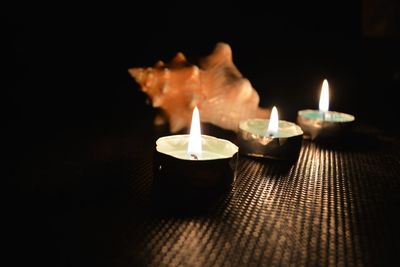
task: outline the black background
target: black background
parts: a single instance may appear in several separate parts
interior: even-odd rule
[[[68,212],[61,207],[72,207],[69,201],[81,198],[72,196],[76,191],[67,192],[73,187],[66,164],[74,164],[80,159],[88,156],[78,154],[92,144],[89,140],[98,138],[108,132],[130,134],[151,127],[154,110],[145,103],[146,97],[126,71],[129,67],[150,66],[160,59],[168,61],[180,50],[193,62],[210,53],[217,42],[222,41],[231,45],[235,64],[258,92],[263,106],[277,106],[282,119],[295,121],[297,109],[317,108],[322,79],[327,78],[331,87],[331,109],[355,114],[358,125],[378,132],[386,132],[398,136],[398,100],[395,96],[399,87],[400,71],[399,38],[394,36],[368,37],[364,31],[362,2],[342,3],[335,1],[330,4],[282,3],[211,3],[189,1],[185,4],[165,3],[132,4],[123,6],[96,5],[92,7],[70,6],[16,7],[5,10],[6,21],[2,39],[5,45],[3,65],[5,70],[2,83],[2,104],[5,129],[4,153],[11,162],[6,169],[11,171],[8,180],[17,190],[8,190],[9,224],[19,230],[10,232],[11,247],[17,248],[16,258],[24,255],[41,260],[45,250],[52,252],[52,243],[56,239],[46,232],[45,218],[48,214]],[[115,140],[106,140],[104,147],[100,147],[99,158],[121,148],[112,147]],[[85,198],[89,198],[85,182],[80,181],[77,186]],[[34,247],[41,238],[46,246]],[[32,225],[26,229],[26,221],[30,221]],[[32,236],[35,241],[26,243]],[[58,257],[50,254],[49,259]],[[53,172],[62,175],[53,176]],[[66,183],[70,188],[63,188]]]
[[[6,40],[6,53],[11,62],[6,61],[7,119],[49,130],[72,127],[97,121],[137,118],[138,113],[152,109],[144,105],[144,96],[127,73],[128,67],[149,66],[160,59],[168,62],[178,50],[183,52],[193,61],[210,53],[218,41],[224,41],[231,45],[235,63],[244,76],[249,78],[261,97],[261,105],[270,107],[277,104],[282,118],[294,120],[298,109],[317,107],[320,87],[323,79],[327,78],[331,86],[331,110],[354,113],[360,122],[383,126],[395,118],[395,87],[399,85],[399,64],[398,39],[392,37],[369,38],[364,35],[362,24],[362,3],[357,0],[353,3],[317,4],[255,4],[250,3],[192,4],[163,3],[135,4],[117,7],[105,6],[89,8],[61,6],[47,10],[48,7],[29,9],[11,9],[7,17]],[[383,117],[384,125],[379,122]]]

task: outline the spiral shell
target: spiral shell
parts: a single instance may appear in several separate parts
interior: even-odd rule
[[[182,53],[177,53],[170,63],[166,64],[161,61],[157,62],[153,67],[141,68],[131,68],[127,70],[140,86],[142,91],[147,94],[153,106],[160,109],[162,113],[154,119],[156,124],[169,122],[170,130],[173,134],[185,128],[190,127],[192,111],[195,106],[199,108],[202,122],[207,122],[228,130],[237,131],[239,123],[242,119],[257,118],[266,118],[269,114],[269,110],[259,107],[259,97],[256,90],[252,86],[249,80],[243,77],[232,61],[232,52],[230,46],[225,43],[218,43],[212,53],[203,59],[198,66],[189,63]]]

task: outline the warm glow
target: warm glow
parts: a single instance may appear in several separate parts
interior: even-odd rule
[[[329,109],[329,88],[328,81],[325,79],[324,79],[321,92],[319,104],[319,110],[323,112],[327,112]]]
[[[193,155],[197,157],[199,157],[202,153],[201,135],[200,122],[200,118],[199,111],[197,107],[195,107],[193,111],[192,116],[191,126],[189,140],[188,147],[187,151],[189,155]]]
[[[272,110],[268,127],[267,131],[267,135],[271,135],[273,136],[277,134],[278,132],[279,120],[278,115],[277,108],[274,106]]]

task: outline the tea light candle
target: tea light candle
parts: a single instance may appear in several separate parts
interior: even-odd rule
[[[323,82],[321,92],[319,106],[319,110],[313,110],[309,109],[303,110],[298,111],[297,121],[300,126],[304,132],[304,138],[314,140],[318,139],[333,138],[339,137],[344,134],[349,127],[356,118],[352,115],[348,114],[334,111],[329,111],[329,88],[328,81],[325,79]]]
[[[156,141],[155,161],[154,165],[155,177],[161,185],[174,191],[190,193],[191,192],[197,193],[209,190],[220,189],[230,187],[236,176],[236,170],[238,158],[238,147],[230,141],[206,135],[201,135],[199,110],[195,107],[192,116],[192,120],[190,134],[165,136],[160,138]]]
[[[301,147],[303,133],[300,127],[294,123],[282,120],[279,120],[276,107],[273,107],[270,118],[269,120],[261,119],[250,119],[241,121],[239,125],[238,142],[240,149],[240,153],[250,156],[283,160],[290,159],[295,159],[298,157]]]

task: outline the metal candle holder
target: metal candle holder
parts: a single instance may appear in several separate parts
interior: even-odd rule
[[[299,126],[293,123],[281,120],[279,122],[279,133],[275,136],[271,136],[265,135],[266,131],[266,126],[269,122],[269,120],[261,119],[252,119],[248,120],[240,121],[238,136],[238,144],[240,149],[240,153],[246,155],[256,157],[260,157],[281,160],[292,160],[298,158],[301,147],[303,133]]]
[[[300,126],[304,132],[304,138],[314,140],[332,140],[340,138],[346,135],[348,131],[353,124],[355,117],[349,114],[332,111],[324,112],[317,110],[309,110],[302,110],[298,111],[297,122]]]
[[[238,147],[229,141],[205,135],[201,135],[203,146],[203,151],[207,155],[203,157],[194,157],[190,155],[186,155],[186,151],[189,135],[173,135],[159,138],[156,143],[157,144],[154,155],[154,171],[155,181],[157,185],[173,194],[183,196],[183,199],[194,198],[202,199],[213,193],[229,188],[236,178],[236,172],[238,160]]]

